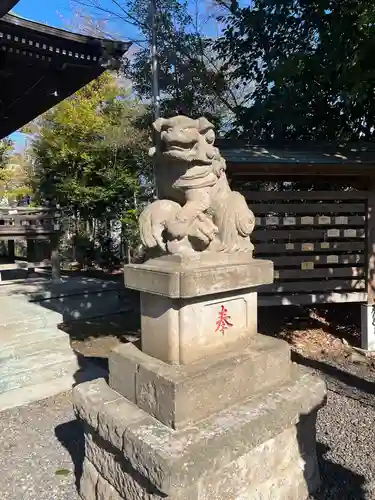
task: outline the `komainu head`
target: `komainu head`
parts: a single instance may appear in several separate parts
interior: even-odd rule
[[[214,146],[215,136],[214,128],[213,124],[203,117],[198,119],[194,119],[184,116],[176,116],[168,119],[160,118],[153,123],[154,128],[159,135],[159,140],[160,152],[155,148],[150,148],[150,155],[160,155],[163,160],[175,163],[183,163],[188,164],[187,167],[193,166],[212,166],[217,176],[225,169],[225,162],[221,156],[218,149]]]

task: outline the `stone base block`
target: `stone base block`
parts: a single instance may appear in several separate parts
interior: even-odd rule
[[[170,365],[147,355],[131,344],[121,345],[112,352],[109,358],[110,377],[109,386],[147,413],[153,416],[166,425],[176,429],[188,426],[249,397],[263,392],[288,381],[291,375],[290,348],[286,342],[261,335],[257,335],[244,342],[235,344],[235,348],[197,362],[186,365]]]
[[[257,293],[253,291],[245,293],[241,291],[224,293],[191,299],[175,299],[147,293],[141,293],[141,334],[142,351],[149,355],[171,364],[187,364],[210,355],[243,339],[256,335],[257,331]]]
[[[257,334],[257,299],[256,286],[273,282],[273,265],[271,261],[254,259],[247,254],[234,254],[206,257],[202,256],[198,259],[180,259],[172,255],[151,260],[141,265],[134,264],[125,266],[125,283],[127,287],[141,291],[141,331],[142,351],[149,355],[171,364],[188,364],[225,348],[239,340]]]
[[[103,380],[82,384],[74,389],[75,411],[85,424],[86,454],[81,481],[80,494],[83,500],[157,500],[161,499],[186,500],[303,500],[320,484],[315,448],[315,416],[325,397],[325,385],[319,378],[296,369],[291,381],[277,389],[221,411],[196,425],[177,431],[166,426],[134,405],[109,387]]]

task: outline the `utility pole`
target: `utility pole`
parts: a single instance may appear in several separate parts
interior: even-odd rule
[[[159,78],[158,68],[157,49],[157,29],[158,25],[157,20],[157,0],[150,0],[151,47],[150,45],[151,59],[152,87],[152,95],[154,116],[154,120],[157,120],[160,116],[160,101]],[[156,180],[156,158],[153,159],[153,181],[155,197],[158,198],[158,188]],[[160,150],[159,138],[158,134],[154,132],[154,141],[157,152]]]
[[[151,29],[151,62],[152,84],[152,95],[153,99],[154,117],[156,121],[160,116],[160,102],[159,79],[158,71],[157,48],[157,9],[156,0],[150,0],[150,7]]]

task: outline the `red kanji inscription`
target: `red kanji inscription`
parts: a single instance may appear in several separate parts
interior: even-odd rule
[[[233,324],[228,320],[231,320],[231,318],[228,314],[228,310],[222,305],[221,304],[221,309],[219,312],[219,316],[217,321],[216,322],[216,328],[215,332],[220,332],[223,336],[225,331],[225,330],[233,326]]]

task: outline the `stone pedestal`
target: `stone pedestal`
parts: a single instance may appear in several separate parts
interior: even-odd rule
[[[230,256],[216,257],[216,266],[208,256],[185,260],[175,256],[158,259],[142,265],[127,266],[125,270],[125,285],[141,291],[142,313],[142,350],[130,344],[120,346],[111,355],[109,385],[103,380],[82,384],[74,391],[75,409],[85,428],[86,451],[80,487],[81,498],[85,500],[135,500],[144,499],[203,500],[304,500],[320,483],[315,448],[315,416],[325,397],[325,385],[320,379],[291,364],[289,347],[285,342],[256,334],[256,286],[272,282],[272,263],[245,257]]]
[[[162,257],[141,265],[125,266],[125,283],[127,287],[141,291],[141,339],[143,352],[171,364],[186,364],[224,349],[237,341],[256,334],[257,330],[257,301],[256,286],[273,282],[273,264],[269,261],[253,259],[245,255],[240,257],[224,255],[216,258],[199,255],[194,259],[175,256]]]

